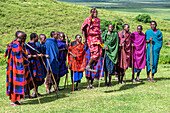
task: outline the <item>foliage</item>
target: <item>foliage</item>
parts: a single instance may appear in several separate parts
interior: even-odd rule
[[[138,14],[140,15],[136,16],[136,20],[137,20],[144,23],[150,23],[151,22],[151,18],[149,14]]]
[[[111,24],[114,26],[114,31],[119,31],[123,29],[122,26],[123,22],[122,22],[118,20],[108,21],[110,20],[101,19],[101,27],[102,31],[104,31],[108,29],[108,25]]]

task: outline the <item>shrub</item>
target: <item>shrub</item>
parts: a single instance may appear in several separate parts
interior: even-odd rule
[[[144,23],[150,23],[151,22],[151,18],[149,14],[138,14],[140,15],[136,16],[136,20],[137,20]]]
[[[102,31],[104,31],[108,29],[108,25],[111,24],[114,26],[114,31],[120,31],[124,28],[122,28],[123,21],[122,20],[120,21],[121,20],[116,20],[110,21],[103,19],[101,19],[101,27]]]

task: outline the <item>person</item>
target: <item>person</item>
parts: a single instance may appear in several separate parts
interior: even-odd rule
[[[97,9],[93,8],[92,10],[91,8],[90,14],[91,12],[91,16],[85,19],[84,23],[82,24],[81,31],[83,35],[83,40],[84,44],[88,43],[87,44],[90,50],[90,54],[91,58],[89,62],[86,67],[86,70],[89,71],[96,72],[98,71],[94,70],[91,68],[93,64],[99,60],[101,56],[102,51],[102,47],[99,45],[103,43],[102,42],[100,30],[100,20],[97,16],[98,12],[97,13]]]
[[[85,69],[85,60],[84,56],[85,56],[84,44],[82,43],[81,42],[82,39],[81,34],[80,36],[79,34],[75,36],[75,38],[76,40],[72,42],[71,43],[68,49],[68,58],[69,68],[71,71],[71,78],[74,85],[74,82],[76,82],[76,88],[73,90],[81,90],[79,89],[78,88],[78,83],[82,81],[81,80],[83,76],[83,72]]]
[[[27,36],[25,32],[19,31],[20,32],[16,32],[16,37],[14,41],[12,42],[10,46],[8,46],[7,54],[8,58],[7,67],[7,74],[6,93],[9,98],[11,101],[11,106],[16,106],[21,104],[21,103],[20,99],[24,96],[26,91],[27,79],[32,77],[30,76],[32,76],[29,69],[29,62],[27,58],[26,49],[24,45],[24,43],[26,39]]]
[[[58,59],[60,64],[59,69],[59,75],[58,73],[59,77],[59,81],[60,83],[60,78],[64,76],[64,75],[68,73],[68,69],[66,65],[66,61],[68,46],[68,40],[67,35],[66,35],[62,32],[60,32],[59,37],[59,39],[57,40],[59,52],[59,58]],[[66,41],[63,40],[67,39],[66,40]]]
[[[98,80],[99,78],[104,77],[104,71],[102,71],[102,69],[103,57],[99,57],[101,58],[94,64],[93,63],[92,69],[96,70],[98,72],[92,72],[85,70],[85,76],[87,80],[87,87],[88,91],[90,89],[95,89],[95,87],[93,85],[94,79]],[[86,44],[84,48],[85,50],[85,63],[87,67],[88,62],[89,64],[90,58],[90,50]]]
[[[38,92],[38,86],[43,85],[39,83],[42,83],[42,73],[41,69],[42,70],[40,61],[39,57],[43,56],[42,54],[38,53],[34,50],[32,48],[36,49],[37,50],[36,42],[38,42],[38,35],[36,33],[32,33],[30,36],[30,41],[27,43],[32,47],[31,49],[28,45],[26,48],[27,48],[28,57],[30,62],[29,67],[30,65],[30,70],[33,77],[33,81],[34,83],[30,82],[28,88],[29,86],[31,90],[33,87],[33,91],[32,95],[34,98],[37,97],[36,91],[38,94],[38,95],[42,95],[40,94]],[[35,83],[35,88],[34,89],[34,85]],[[28,95],[30,93],[29,91]]]
[[[50,56],[49,61],[47,58],[47,77],[45,81],[45,85],[47,85],[47,88],[46,93],[50,93],[52,92],[51,87],[53,84],[53,88],[56,90],[58,86],[57,86],[59,82],[58,83],[59,78],[58,73],[59,75],[59,66],[60,64],[58,58],[59,60],[59,51],[57,41],[56,39],[58,38],[57,32],[53,31],[50,34],[51,38],[50,39],[46,39],[45,45],[46,47],[46,55]],[[53,76],[54,74],[54,78],[53,80]],[[57,84],[54,83],[56,82]]]
[[[118,81],[119,85],[122,84],[126,84],[123,82],[123,78],[125,74],[125,72],[128,68],[129,66],[130,68],[131,54],[131,42],[129,30],[129,26],[128,24],[124,24],[123,26],[123,30],[119,32],[118,31],[119,41],[118,56],[117,66],[116,68],[118,75]],[[124,47],[124,51],[123,49]]]
[[[42,34],[39,35],[39,40],[36,44],[37,48],[38,51],[44,55],[46,54],[46,48],[45,44],[46,40],[46,35]],[[47,74],[46,65],[47,67],[46,57],[44,56],[39,59],[40,61],[41,67],[42,71],[41,69],[42,75],[42,82],[38,82],[40,83],[37,85],[42,85],[45,81],[45,79]],[[49,57],[48,55],[47,57]]]
[[[130,37],[131,37],[131,41],[133,49],[133,63],[134,67],[132,71],[133,71],[132,74],[132,82],[136,82],[136,81],[140,82],[144,82],[143,81],[139,79],[139,76],[142,69],[145,69],[146,55],[146,42],[145,35],[142,31],[143,29],[141,25],[138,25],[137,27],[137,31],[133,32]],[[137,73],[136,79],[134,79],[134,73]]]
[[[104,44],[104,49],[106,50],[105,63],[104,61],[105,65],[105,87],[107,86],[111,87],[112,86],[111,83],[111,75],[114,75],[115,73],[115,65],[117,64],[117,60],[118,44],[118,36],[117,32],[113,32],[113,25],[111,24],[108,25],[108,30],[107,30],[103,33],[101,37],[102,37],[102,40]],[[107,84],[107,77],[109,77],[109,81]]]
[[[151,24],[151,29],[147,30],[145,34],[145,35],[147,42],[147,81],[149,81],[150,82],[152,78],[153,83],[154,82],[157,82],[154,79],[154,75],[157,71],[159,58],[161,48],[162,48],[163,41],[163,37],[162,33],[159,29],[155,28],[157,27],[157,25],[156,21],[152,21]],[[152,77],[150,80],[150,76],[149,75],[151,70],[151,66],[150,57],[151,57],[150,52],[150,43],[152,40]]]

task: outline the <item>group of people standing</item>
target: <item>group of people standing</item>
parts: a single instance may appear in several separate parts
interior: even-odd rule
[[[40,96],[41,94],[38,93],[38,87],[44,84],[46,88],[46,93],[50,93],[58,91],[63,89],[59,89],[60,78],[66,75],[66,80],[68,76],[68,66],[71,74],[71,78],[73,85],[73,91],[78,90],[78,83],[80,83],[83,76],[83,72],[85,71],[85,75],[87,79],[87,89],[91,89],[95,88],[93,85],[94,78],[100,80],[100,77],[104,77],[104,71],[105,73],[105,87],[111,87],[111,75],[118,75],[118,84],[126,84],[123,82],[123,78],[128,67],[132,67],[132,83],[137,81],[142,82],[139,78],[140,73],[142,69],[145,69],[145,65],[147,65],[147,81],[154,81],[154,75],[157,71],[160,50],[162,46],[163,40],[162,33],[160,30],[156,29],[157,23],[154,21],[151,22],[151,29],[147,30],[145,34],[142,31],[142,25],[137,26],[137,31],[130,34],[129,31],[130,26],[127,24],[123,24],[123,30],[119,32],[113,32],[113,25],[108,25],[108,30],[103,32],[100,28],[100,20],[97,16],[98,12],[95,8],[90,11],[91,16],[86,19],[82,25],[81,30],[83,37],[83,44],[81,35],[77,34],[74,41],[71,42],[72,37],[68,39],[67,35],[61,32],[53,31],[50,34],[51,38],[46,39],[46,35],[42,34],[38,36],[35,32],[30,35],[30,41],[27,43],[25,42],[27,34],[22,31],[17,31],[15,35],[16,38],[8,45],[5,56],[8,56],[7,69],[7,95],[11,101],[11,106],[21,105],[20,99],[25,98],[31,98]],[[34,89],[31,97],[30,90]],[[137,73],[136,80],[134,74]],[[74,84],[76,81],[76,86],[74,89]],[[55,89],[52,92],[52,86]],[[109,82],[107,82],[107,78],[109,78]],[[146,42],[147,44],[147,50],[146,47]],[[150,72],[151,74],[151,79],[150,76]]]

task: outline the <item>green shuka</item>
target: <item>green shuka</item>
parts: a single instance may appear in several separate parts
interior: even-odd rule
[[[115,32],[110,33],[112,34],[108,34],[108,30],[107,30],[103,32],[101,36],[102,38],[102,40],[104,44],[104,48],[107,47],[108,47],[108,51],[107,49],[106,52],[107,55],[114,64],[117,64],[117,60],[118,46],[118,34]]]

